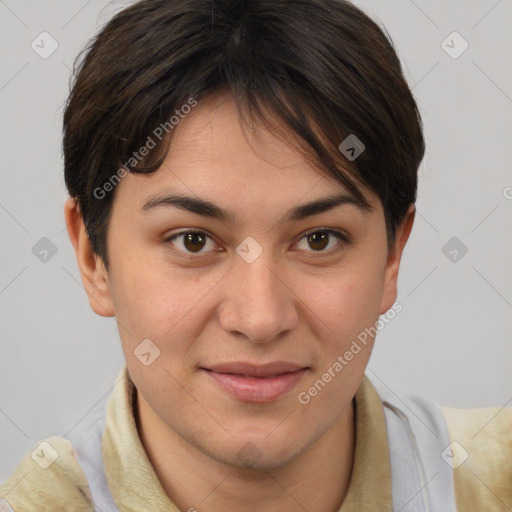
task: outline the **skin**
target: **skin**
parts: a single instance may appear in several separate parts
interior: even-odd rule
[[[162,167],[150,175],[127,174],[116,188],[107,241],[110,267],[108,274],[101,259],[93,254],[75,200],[69,199],[65,206],[66,222],[92,310],[99,315],[116,317],[128,369],[137,389],[135,414],[142,442],[166,493],[183,511],[194,507],[203,512],[227,510],[292,512],[302,508],[322,512],[338,511],[346,494],[353,465],[355,438],[353,398],[361,382],[375,340],[371,340],[306,406],[298,401],[299,392],[306,391],[347,350],[357,335],[377,321],[395,302],[400,259],[414,222],[413,204],[397,232],[394,246],[388,253],[384,213],[378,197],[368,189],[361,189],[373,206],[373,212],[365,212],[352,205],[343,205],[299,221],[279,223],[287,211],[301,204],[345,190],[333,179],[321,174],[298,150],[264,129],[242,130],[232,97],[219,93],[202,100],[174,129],[171,149]],[[295,389],[268,403],[247,403],[228,395],[200,367],[231,361],[269,362],[286,360],[308,368]],[[143,212],[140,208],[151,197],[166,191],[200,197],[236,214],[235,224],[172,207],[159,207]],[[305,233],[323,228],[341,230],[349,236],[350,244],[330,235],[327,247],[311,243]],[[237,246],[250,235],[264,250],[251,264],[236,254]],[[133,353],[142,340],[150,338],[161,354],[147,367]],[[165,242],[169,235],[195,228],[209,235],[205,243],[184,244],[184,237]],[[254,446],[253,463],[242,462],[237,453],[249,442]]]

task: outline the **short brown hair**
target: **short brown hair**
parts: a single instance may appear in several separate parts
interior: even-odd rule
[[[389,36],[361,10],[343,0],[142,0],[117,13],[89,43],[75,60],[72,88],[65,107],[63,126],[63,146],[66,186],[70,195],[77,200],[93,251],[101,257],[108,268],[106,236],[115,188],[105,184],[120,176],[120,172],[152,173],[162,164],[172,139],[172,130],[168,129],[144,158],[134,162],[133,155],[159,126],[168,126],[170,117],[192,98],[196,101],[214,92],[225,90],[232,92],[242,119],[247,112],[272,128],[261,107],[269,108],[297,135],[305,154],[312,155],[319,167],[350,190],[360,203],[369,207],[357,184],[364,184],[377,194],[383,205],[389,246],[393,243],[396,229],[405,216],[408,206],[416,200],[417,172],[425,151],[421,118]],[[363,142],[365,148],[355,161],[337,148],[350,134]]]

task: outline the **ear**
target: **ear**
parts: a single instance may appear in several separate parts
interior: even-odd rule
[[[402,254],[407,241],[411,232],[415,216],[415,205],[411,204],[402,222],[396,231],[395,237],[395,241],[389,252],[385,269],[383,294],[380,307],[379,315],[383,314],[390,309],[396,300],[397,294],[397,282],[400,263]]]
[[[108,279],[108,275],[102,259],[98,255],[93,252],[80,211],[79,206],[75,198],[70,198],[65,202],[64,211],[68,234],[75,251],[83,285],[86,291],[89,300],[90,306],[95,313],[101,316],[110,317],[115,316]]]

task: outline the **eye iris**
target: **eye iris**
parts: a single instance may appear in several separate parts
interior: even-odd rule
[[[192,252],[197,252],[201,250],[205,245],[206,239],[204,235],[200,233],[189,233],[184,236],[184,244],[187,249]],[[199,246],[195,244],[199,241]]]
[[[320,250],[325,248],[328,244],[328,240],[329,236],[326,232],[316,232],[314,233],[309,235],[308,238],[309,243],[312,248],[316,250],[316,249]]]

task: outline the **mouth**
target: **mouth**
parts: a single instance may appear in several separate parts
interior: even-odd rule
[[[207,368],[202,367],[201,371],[205,372],[221,390],[240,401],[246,402],[261,403],[273,401],[290,392],[299,382],[309,368],[291,363],[278,362],[264,365],[259,365],[244,363],[230,363],[212,366]]]

